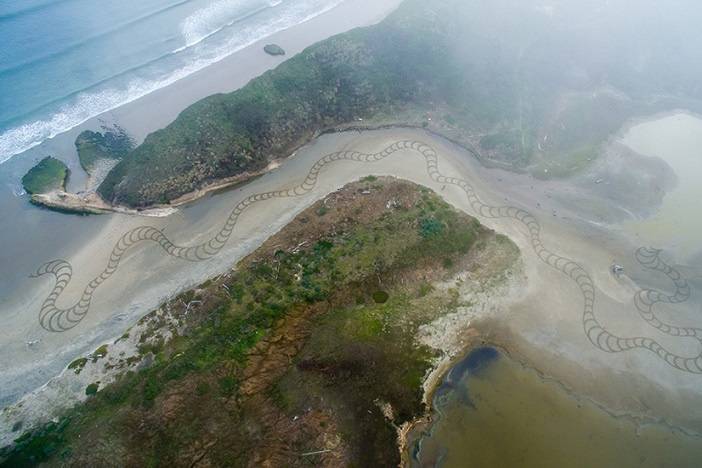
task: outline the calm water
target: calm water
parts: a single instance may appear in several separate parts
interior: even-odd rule
[[[555,383],[543,380],[538,374],[491,348],[481,348],[472,353],[448,375],[435,400],[435,407],[439,415],[429,434],[420,441],[420,449],[415,452],[414,466],[428,467],[432,466],[466,468],[504,467],[509,466],[546,468],[555,467],[699,467],[702,459],[702,439],[689,437],[662,426],[637,426],[627,420],[615,418],[592,404],[574,398]]]
[[[623,226],[626,231],[638,237],[642,245],[671,248],[683,257],[690,257],[702,252],[702,209],[699,204],[702,199],[702,119],[688,114],[677,114],[634,126],[622,137],[622,142],[635,151],[645,155],[658,157],[666,161],[673,169],[678,179],[677,187],[665,195],[662,205],[655,215],[646,219],[626,222]]]
[[[339,4],[341,0],[129,0],[111,1],[89,0],[0,0],[0,163],[17,154],[81,123],[94,116],[140,97],[195,72],[264,37],[302,22]]]

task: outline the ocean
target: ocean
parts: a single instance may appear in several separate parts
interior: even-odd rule
[[[80,0],[0,0],[0,163],[82,123],[89,119],[175,82],[267,36],[308,20],[338,5],[342,0],[127,0],[114,1]]]

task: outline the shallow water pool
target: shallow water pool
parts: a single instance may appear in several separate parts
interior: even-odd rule
[[[679,113],[633,126],[622,137],[621,142],[638,153],[663,159],[671,166],[678,178],[677,186],[663,198],[663,202],[656,214],[646,219],[626,221],[621,226],[628,232],[636,236],[640,244],[660,248],[670,248],[684,258],[688,258],[702,251],[702,209],[699,204],[702,199],[702,119],[689,114]]]
[[[436,420],[428,432],[415,443],[412,466],[471,467],[688,467],[698,467],[702,458],[702,439],[686,435],[663,425],[640,426],[625,418],[616,418],[588,401],[575,398],[556,382],[545,380],[537,373],[492,348],[479,348],[473,352],[448,375],[435,397]]]

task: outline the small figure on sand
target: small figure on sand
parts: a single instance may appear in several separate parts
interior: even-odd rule
[[[614,262],[612,263],[611,270],[612,274],[618,277],[619,276],[623,273],[624,273],[624,267]]]

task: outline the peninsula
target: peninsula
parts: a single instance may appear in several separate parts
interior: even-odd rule
[[[310,47],[231,94],[215,94],[192,105],[165,128],[150,135],[136,148],[127,152],[102,180],[95,193],[106,205],[143,209],[195,198],[225,185],[242,182],[265,171],[272,161],[283,159],[319,134],[341,128],[372,128],[392,125],[424,127],[451,139],[469,150],[485,164],[533,174],[541,178],[564,177],[581,171],[596,160],[603,144],[629,118],[689,103],[697,88],[669,80],[651,81],[638,72],[613,73],[626,51],[613,48],[602,62],[582,64],[557,72],[541,65],[553,56],[576,55],[581,45],[570,33],[547,25],[552,20],[529,5],[514,4],[510,15],[521,23],[502,25],[503,34],[488,43],[484,39],[496,17],[500,17],[498,5],[481,9],[457,0],[434,2],[407,0],[396,11],[379,24],[335,36]],[[520,50],[522,27],[544,47]],[[563,23],[578,21],[578,11],[563,10]],[[614,27],[607,34],[627,40],[628,31]],[[605,84],[597,77],[613,75],[613,81]],[[652,64],[665,57],[654,56]],[[95,196],[85,202],[93,205]]]
[[[476,289],[495,292],[508,279],[504,274],[517,265],[519,253],[514,244],[448,204],[430,190],[402,180],[369,176],[345,187],[312,205],[229,272],[167,301],[119,339],[136,344],[132,355],[110,350],[117,344],[108,344],[69,365],[70,375],[97,369],[117,375],[113,384],[90,383],[85,389],[89,401],[65,412],[60,419],[29,432],[0,454],[0,462],[12,466],[38,463],[100,466],[118,458],[127,465],[204,464],[221,465],[235,459],[239,465],[306,466],[310,463],[326,466],[396,466],[400,460],[398,428],[425,414],[424,383],[442,352],[418,341],[418,331],[465,305],[453,283],[469,273]],[[467,324],[455,324],[457,334],[468,332]]]

